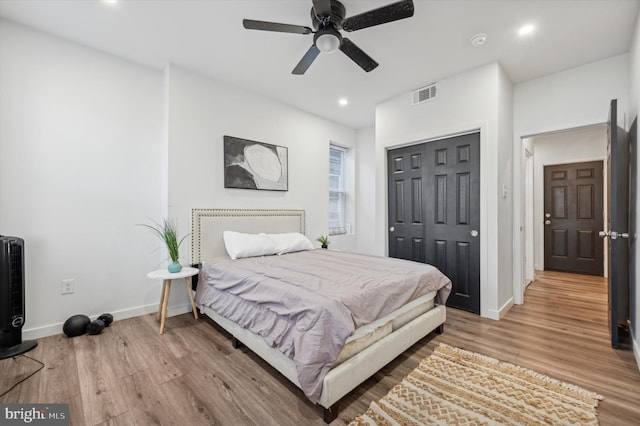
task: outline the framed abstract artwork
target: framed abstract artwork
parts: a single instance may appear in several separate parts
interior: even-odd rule
[[[224,135],[224,188],[235,188],[282,191],[288,191],[288,148]]]

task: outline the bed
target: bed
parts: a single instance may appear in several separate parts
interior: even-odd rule
[[[379,258],[321,249],[299,251],[278,255],[229,260],[224,239],[232,231],[250,234],[257,238],[262,234],[305,233],[305,212],[301,210],[265,210],[192,209],[192,263],[201,265],[196,292],[196,303],[199,309],[233,337],[234,347],[239,341],[271,365],[305,393],[307,397],[322,407],[324,420],[328,423],[336,418],[340,399],[416,342],[434,330],[441,333],[446,317],[444,303],[451,287],[450,281],[432,266],[393,259]],[[400,269],[403,274],[415,268],[417,275],[407,274],[407,279],[393,285],[384,303],[375,303],[376,309],[357,307],[359,293],[375,275],[395,277]],[[338,293],[340,285],[339,275],[349,276],[349,282],[359,282],[354,271],[359,266],[370,270],[359,288],[350,295],[341,295],[319,307],[305,304],[324,298],[324,293]],[[295,318],[300,322],[283,332],[283,317]],[[289,288],[280,295],[281,287],[306,282],[298,294]],[[274,300],[294,300],[287,304],[273,308]],[[278,329],[277,337],[270,337],[264,329]],[[240,308],[228,308],[233,299],[239,299]],[[256,303],[258,292],[261,298],[266,293],[270,300]],[[254,314],[250,309],[263,305],[268,308]],[[323,293],[309,293],[311,287]],[[412,293],[413,297],[405,299],[405,293]],[[304,347],[317,348],[304,351]]]

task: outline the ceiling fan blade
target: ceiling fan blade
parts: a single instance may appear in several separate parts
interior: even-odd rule
[[[309,34],[313,32],[311,28],[303,26],[286,24],[269,22],[265,21],[260,21],[248,19],[243,19],[243,25],[245,29],[268,31],[302,34]]]
[[[321,51],[313,44],[310,48],[292,71],[292,74],[296,75],[300,75],[304,74],[316,58]]]
[[[412,0],[404,0],[347,18],[345,18],[342,23],[343,29],[348,32],[354,31],[410,17],[414,15],[414,6]]]
[[[313,0],[313,8],[317,17],[327,17],[331,16],[332,9],[331,8],[331,1],[329,0]]]
[[[356,45],[347,38],[343,38],[340,50],[344,53],[365,71],[369,72],[376,68],[379,64],[363,51]]]

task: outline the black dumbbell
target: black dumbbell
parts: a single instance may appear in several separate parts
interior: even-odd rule
[[[107,327],[111,326],[110,325],[113,321],[113,315],[109,313],[105,313],[96,318],[104,322],[104,326]]]
[[[90,335],[96,335],[100,333],[105,328],[105,324],[102,320],[98,319],[95,320],[90,322],[88,326],[87,327],[87,333]]]

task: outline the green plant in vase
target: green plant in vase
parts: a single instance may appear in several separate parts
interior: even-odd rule
[[[329,244],[329,241],[328,236],[321,235],[321,236],[316,239],[321,245],[321,246],[323,249],[327,249]]]
[[[165,219],[162,224],[154,221],[154,225],[140,224],[140,225],[148,228],[166,244],[172,262],[168,267],[169,272],[174,273],[181,272],[182,266],[179,262],[179,247],[186,238],[188,234],[178,240],[177,230],[175,225],[172,221]]]

